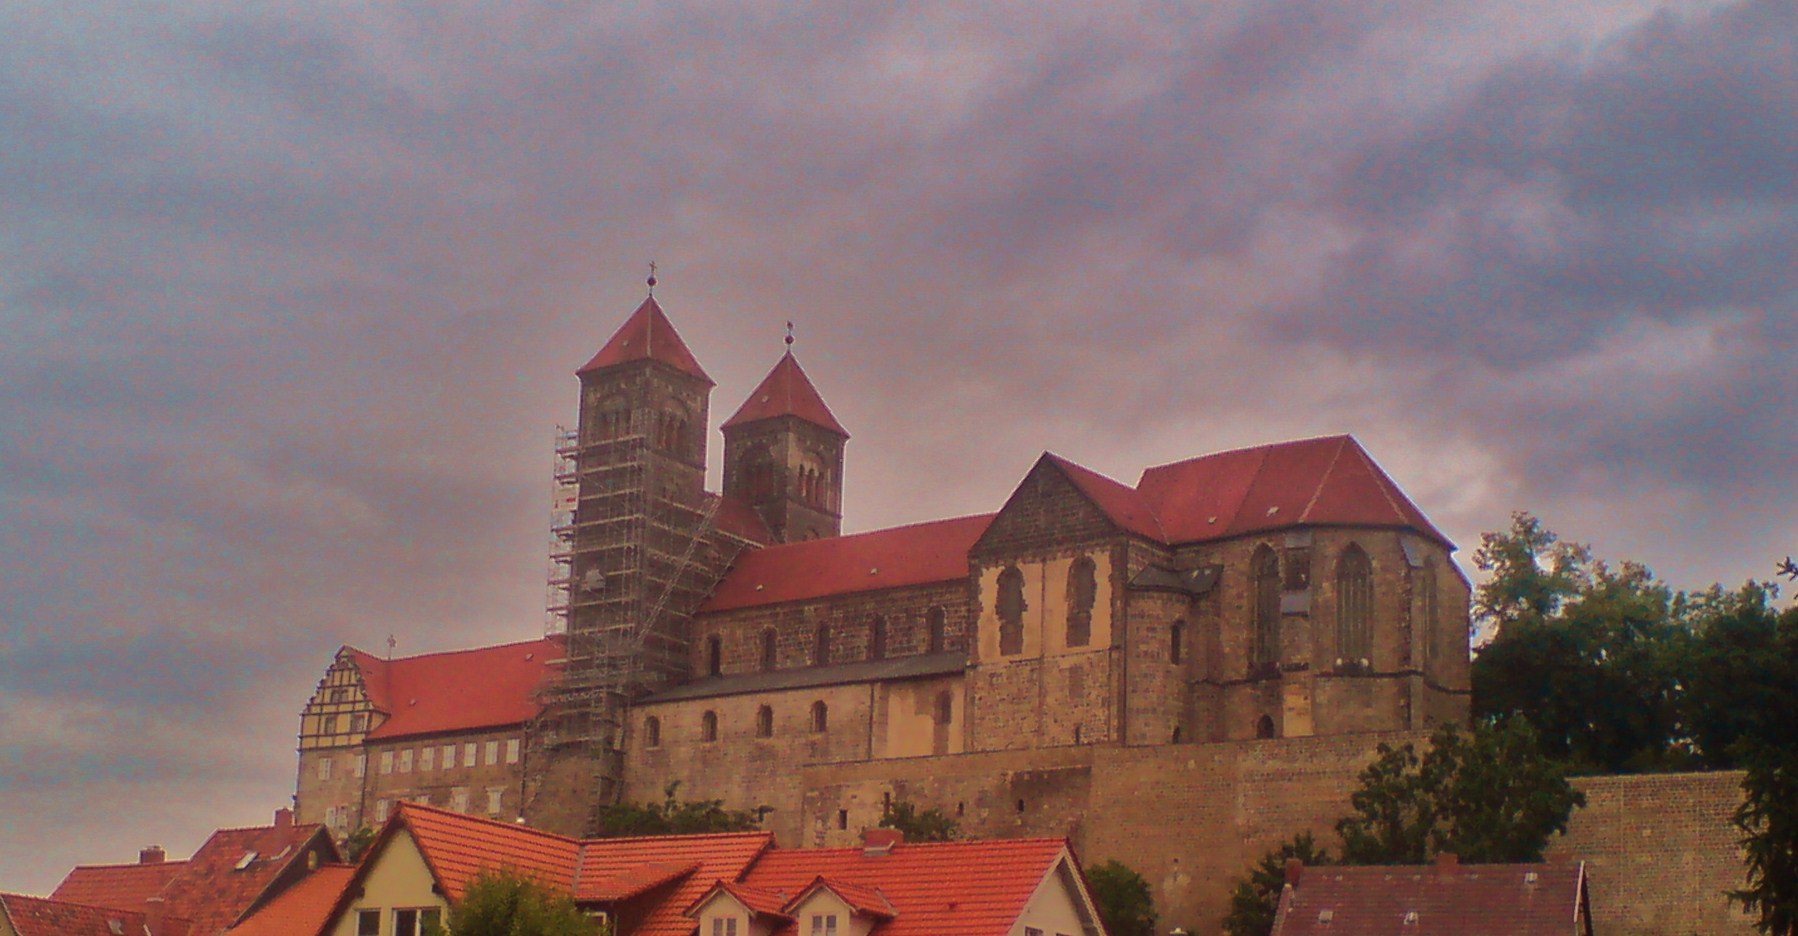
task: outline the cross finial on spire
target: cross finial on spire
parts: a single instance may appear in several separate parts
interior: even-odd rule
[[[789,350],[790,350],[795,341],[794,332],[794,323],[791,321],[786,321],[786,335],[784,341]]]
[[[652,259],[649,263],[649,275],[646,282],[648,287],[649,295],[653,297],[653,291],[657,283],[656,273],[657,267],[656,262]]]
[[[387,639],[387,648],[388,650],[387,659],[391,660],[398,642],[395,636],[390,634]]]

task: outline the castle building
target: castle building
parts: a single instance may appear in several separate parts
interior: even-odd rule
[[[790,350],[723,425],[723,491],[704,490],[711,381],[652,295],[580,371],[580,421],[561,446],[570,509],[556,536],[557,633],[540,641],[388,661],[345,647],[301,715],[299,818],[347,829],[380,822],[384,805],[410,798],[583,835],[597,804],[657,799],[676,781],[683,797],[760,810],[780,841],[792,845],[839,843],[870,818],[820,804],[798,767],[907,760],[1017,751],[1024,762],[1077,748],[1142,748],[1418,730],[1468,717],[1468,583],[1449,556],[1454,548],[1351,436],[1330,436],[1217,453],[1147,469],[1129,485],[1049,453],[1040,457],[996,512],[847,535],[840,533],[847,433]]]

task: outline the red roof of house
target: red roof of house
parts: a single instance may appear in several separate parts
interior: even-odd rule
[[[736,881],[719,880],[715,882],[686,908],[685,915],[692,916],[715,894],[720,892],[728,894],[756,915],[764,915],[791,918],[785,911],[788,896],[781,893],[748,886]]]
[[[315,838],[322,839],[329,859],[337,855],[324,826],[317,824],[285,825],[217,830],[185,864],[184,869],[162,892],[168,914],[192,921],[193,936],[215,936],[237,922],[242,915],[264,898],[272,883],[303,857]]]
[[[388,717],[366,735],[375,740],[522,724],[539,714],[535,691],[551,672],[550,662],[565,655],[559,637],[387,660],[351,647],[372,705]]]
[[[571,885],[580,847],[576,840],[525,826],[475,817],[424,805],[402,802],[381,835],[385,840],[401,829],[409,831],[444,893],[452,902],[460,900],[469,884],[484,870],[510,869],[564,889]]]
[[[733,416],[723,423],[722,428],[727,429],[758,421],[786,416],[793,416],[819,426],[845,438],[849,435],[832,414],[819,393],[789,350],[750,395]]]
[[[615,887],[609,883],[631,874],[639,867],[697,862],[699,868],[681,877],[667,896],[656,901],[634,931],[632,936],[686,936],[693,931],[693,922],[682,912],[717,880],[738,880],[759,856],[768,853],[773,843],[772,833],[752,832],[703,835],[665,836],[590,840],[582,843],[580,871],[574,890],[576,900],[604,899],[604,894]]]
[[[78,866],[69,873],[51,894],[51,899],[63,902],[133,911],[142,910],[145,900],[160,893],[186,866],[186,861],[163,861],[154,863]]]
[[[855,888],[859,899],[878,897],[892,908],[895,916],[879,928],[880,936],[1006,936],[1039,885],[1067,851],[1064,839],[1014,839],[896,845],[885,855],[869,856],[861,848],[772,850],[764,854],[742,882],[761,891],[798,895],[821,877],[842,895],[842,888]],[[798,934],[797,926],[787,925],[775,934]]]
[[[145,913],[14,894],[0,894],[0,913],[18,936],[117,936],[121,933],[137,936],[144,933]],[[171,929],[178,930],[181,921],[168,921],[174,924]]]
[[[1453,547],[1350,435],[1339,435],[1223,452],[1144,470],[1136,488],[1159,520],[1166,542],[1174,544],[1211,540],[1304,525],[1407,527]]]
[[[320,936],[329,922],[340,898],[354,875],[355,866],[346,864],[330,864],[321,866],[293,885],[228,931],[230,936]]]
[[[990,523],[993,515],[988,514],[923,523],[852,535],[804,541],[744,552],[699,611],[710,612],[903,586],[965,579],[968,574],[968,551]]]
[[[1393,933],[1470,936],[1567,936],[1574,933],[1585,890],[1583,864],[1309,867],[1302,870],[1298,885],[1284,890],[1271,936],[1386,936]]]
[[[632,361],[653,360],[711,384],[713,383],[671,324],[652,295],[645,300],[592,359],[576,372],[580,374]]]

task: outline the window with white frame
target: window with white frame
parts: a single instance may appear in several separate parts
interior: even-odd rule
[[[491,787],[486,789],[487,799],[487,812],[491,815],[498,815],[502,809],[502,800],[505,787]]]
[[[837,936],[838,928],[838,917],[834,914],[819,914],[811,916],[810,936]]]
[[[454,811],[460,813],[468,812],[470,790],[466,787],[457,787],[452,789],[450,796],[449,808]]]
[[[456,767],[456,745],[452,744],[448,744],[443,746],[441,755],[442,767],[446,770]]]
[[[422,772],[428,772],[434,770],[434,765],[436,748],[428,746],[421,749],[419,755],[419,770]]]
[[[380,767],[379,771],[381,775],[388,775],[393,773],[394,761],[394,752],[390,750],[386,751],[382,751],[380,755]]]
[[[495,765],[499,762],[499,742],[496,740],[490,740],[485,743],[485,763],[490,766]]]
[[[414,762],[414,750],[409,748],[399,752],[398,763],[398,771],[401,773],[409,773],[412,771]]]
[[[323,757],[318,761],[317,774],[317,779],[321,781],[327,781],[331,779],[332,771],[332,758],[328,757]]]
[[[521,744],[521,740],[517,738],[513,738],[506,741],[506,764],[516,764],[520,761]]]
[[[385,799],[378,799],[375,805],[374,818],[376,823],[383,823],[387,820],[389,811],[389,802]]]
[[[712,921],[711,936],[737,936],[737,927],[738,921],[735,916],[728,917],[715,917]]]
[[[465,743],[463,751],[463,762],[466,767],[474,767],[478,765],[477,758],[478,747],[477,743],[472,741]]]
[[[366,775],[367,763],[367,755],[358,753],[354,759],[353,774],[355,778],[362,778]]]
[[[435,908],[405,908],[393,910],[394,925],[393,932],[395,936],[423,936],[424,933],[440,932],[440,910]]]
[[[356,930],[357,936],[380,936],[381,911],[377,909],[359,910],[357,916],[357,926]]]

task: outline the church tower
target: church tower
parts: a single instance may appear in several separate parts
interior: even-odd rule
[[[722,429],[725,441],[723,491],[755,507],[778,543],[840,535],[844,446],[849,436],[830,411],[792,353],[790,348]]]

